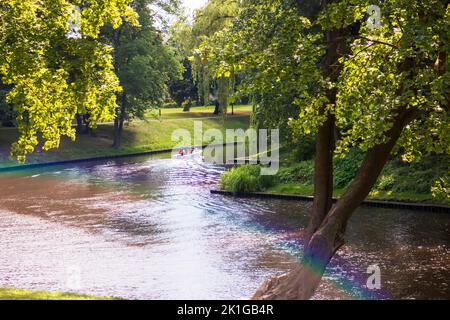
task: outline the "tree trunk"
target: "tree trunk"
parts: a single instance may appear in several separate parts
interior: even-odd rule
[[[113,148],[115,149],[119,149],[121,145],[121,139],[120,124],[120,120],[118,117],[118,113],[116,110],[116,116],[114,122],[114,137]],[[117,107],[116,109],[118,109]]]
[[[75,117],[76,117],[77,126],[76,129],[77,134],[81,134],[83,130],[83,119],[81,114],[77,113]]]
[[[390,140],[386,143],[378,145],[367,152],[354,180],[346,192],[332,208],[318,229],[312,236],[310,241],[305,244],[305,252],[301,264],[294,270],[288,274],[270,278],[254,294],[253,299],[264,300],[278,300],[282,299],[297,300],[310,299],[319,285],[326,267],[336,252],[343,245],[343,235],[348,221],[354,212],[361,204],[368,195],[375,184],[406,124],[413,119],[414,111],[410,109],[404,109],[396,116],[392,128],[385,134]]]
[[[334,130],[335,124],[334,117],[329,116],[327,120],[319,130],[316,139],[315,171],[314,180],[314,200],[312,212],[309,224],[306,231],[305,243],[308,243],[312,236],[317,230],[331,208],[333,203],[333,164],[334,142]]]
[[[86,134],[93,135],[93,130],[89,125],[89,120],[90,116],[89,114],[85,114],[83,117],[84,121],[84,126],[83,133]]]
[[[114,125],[113,148],[116,149],[121,149],[121,133],[123,125],[123,111],[122,113],[123,106],[123,102],[125,94],[124,92],[116,94],[116,104],[117,102],[115,113]],[[121,26],[113,31],[113,45],[115,54],[114,59],[114,70],[116,75],[119,76],[119,60],[117,54],[119,50],[121,43],[120,39],[122,28]]]
[[[335,146],[335,116],[328,112],[327,119],[319,129],[316,139],[315,174],[314,183],[314,202],[310,222],[306,231],[305,243],[308,243],[314,233],[319,227],[331,208],[333,203],[333,157]],[[325,78],[329,78],[331,82],[335,83],[338,79],[343,67],[339,59],[345,55],[347,48],[347,41],[348,32],[344,29],[334,29],[326,32],[327,52],[323,69],[323,74]],[[322,114],[327,113],[327,105],[335,106],[337,98],[337,90],[333,88],[326,92],[328,101],[320,111]]]
[[[320,112],[327,115],[327,119],[319,129],[316,139],[315,173],[314,182],[314,202],[309,222],[304,239],[304,254],[301,265],[290,273],[267,280],[256,292],[252,299],[309,299],[314,293],[319,284],[326,266],[331,258],[342,244],[341,230],[325,234],[321,233],[322,226],[333,205],[333,156],[335,145],[335,118],[327,109],[327,105],[336,105],[337,89],[330,89],[327,93],[328,102],[322,108]],[[329,78],[331,82],[336,83],[342,70],[342,65],[338,60],[346,54],[348,30],[342,29],[334,29],[326,32],[327,51],[323,71],[324,78]],[[318,10],[323,9],[330,1],[324,1],[321,6],[313,2],[306,2],[298,3],[299,14],[307,14],[311,17],[316,16]]]
[[[121,106],[116,108],[116,115],[114,123],[114,139],[113,148],[118,149],[120,149],[122,145],[122,141],[121,141],[123,129],[124,121],[125,121],[127,105],[127,101],[125,93],[121,93]]]

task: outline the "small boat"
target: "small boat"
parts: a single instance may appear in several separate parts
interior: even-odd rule
[[[195,149],[180,149],[178,153],[173,155],[172,158],[180,159],[187,158],[185,159],[194,158],[203,158],[202,156],[203,150],[198,148],[193,148]]]

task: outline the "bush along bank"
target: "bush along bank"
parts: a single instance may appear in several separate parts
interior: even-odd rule
[[[222,188],[233,193],[258,192],[265,191],[269,188],[275,185],[275,180],[273,176],[265,176],[261,175],[261,167],[258,165],[242,165],[244,166],[235,167],[230,170],[225,172],[221,177],[220,183]]]

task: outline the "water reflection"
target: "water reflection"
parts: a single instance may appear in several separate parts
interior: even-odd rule
[[[0,286],[11,286],[35,289],[67,291],[68,270],[74,266],[80,269],[81,288],[76,291],[101,295],[113,295],[128,298],[167,299],[212,299],[248,297],[265,277],[273,273],[286,271],[295,264],[301,251],[299,236],[308,219],[309,203],[275,200],[238,199],[209,194],[209,189],[216,186],[223,168],[189,160],[152,158],[145,157],[102,162],[1,175],[0,214]],[[363,297],[368,298],[449,298],[450,261],[449,238],[450,219],[448,215],[384,209],[361,208],[351,221],[348,232],[348,243],[333,261],[315,298],[336,299],[354,298],[365,285],[367,266],[377,264],[381,267],[383,290]]]

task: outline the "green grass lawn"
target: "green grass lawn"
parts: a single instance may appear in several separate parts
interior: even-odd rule
[[[65,138],[62,139],[60,148],[46,152],[36,152],[28,157],[27,163],[39,163],[77,159],[81,159],[102,156],[126,154],[170,149],[177,145],[178,141],[172,141],[172,133],[178,129],[185,129],[193,135],[195,121],[201,121],[203,127],[203,131],[210,129],[217,129],[223,132],[228,129],[248,128],[250,119],[248,115],[229,117],[225,119],[221,117],[202,119],[173,117],[173,119],[151,120],[136,120],[125,126],[122,139],[122,143],[123,147],[119,150],[112,149],[113,137],[113,124],[101,124],[95,131],[95,137],[88,135],[78,135],[77,140],[73,142]],[[15,129],[0,129],[0,167],[6,167],[18,165],[18,162],[9,160],[9,147],[14,140],[17,139],[18,134]]]
[[[68,293],[47,292],[39,291],[32,291],[20,289],[10,288],[0,288],[0,300],[115,300],[115,298],[107,297],[98,297]]]
[[[161,111],[161,119],[165,120],[168,119],[198,118],[217,117],[213,115],[215,107],[213,106],[196,106],[191,108],[189,112],[183,112],[183,108],[163,108],[158,110],[148,111],[148,119],[159,117],[159,110]],[[227,117],[240,116],[249,116],[252,111],[252,106],[248,105],[236,105],[234,108],[234,115],[231,115],[231,107],[229,107]]]

